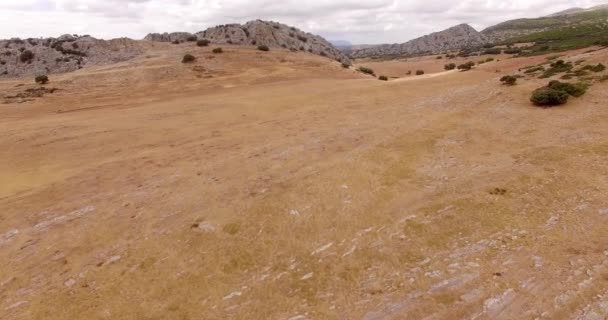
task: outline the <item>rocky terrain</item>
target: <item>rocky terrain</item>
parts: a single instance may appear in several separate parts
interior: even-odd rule
[[[89,36],[64,35],[56,38],[28,39],[24,40],[16,38],[8,40],[0,40],[0,77],[9,77],[33,74],[38,75],[45,75],[51,73],[67,72],[77,70],[86,66],[108,64],[128,60],[143,52],[137,41],[125,38],[115,39],[107,41],[93,38]]]
[[[242,24],[231,24],[215,26],[194,34],[181,32],[160,34],[156,33],[147,35],[143,40],[165,42],[184,42],[193,39],[208,39],[212,44],[225,45],[265,45],[272,48],[283,48],[295,51],[306,51],[315,54],[327,57],[346,64],[351,64],[350,59],[343,53],[326,40],[318,35],[311,34],[290,26],[276,22],[256,20]]]
[[[353,51],[350,57],[357,58],[365,58],[410,55],[426,53],[440,53],[452,50],[458,50],[462,48],[477,47],[481,46],[487,42],[486,38],[480,33],[470,26],[466,24],[461,24],[442,31],[420,37],[401,44],[387,44]]]

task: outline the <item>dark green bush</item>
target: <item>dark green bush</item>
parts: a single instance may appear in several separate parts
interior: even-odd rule
[[[194,56],[190,54],[186,54],[186,56],[185,54],[182,60],[182,63],[190,63],[195,61],[196,60],[196,56],[195,58]]]
[[[358,68],[358,71],[364,73],[364,74],[375,75],[375,71],[374,73],[373,69],[361,66],[361,67]]]
[[[511,86],[516,84],[517,78],[513,76],[509,75],[504,75],[500,80],[504,85],[508,85]]]
[[[423,75],[425,72],[422,70],[417,70],[415,74],[418,75]]]
[[[509,48],[502,51],[506,54],[517,54],[521,53],[521,49],[515,48]]]
[[[211,51],[216,54],[223,53],[223,49],[220,47],[216,48],[215,48]]]
[[[542,66],[535,66],[537,67],[532,67],[527,69],[524,73],[529,74],[534,73],[540,71],[545,71],[545,68]]]
[[[201,47],[205,47],[209,45],[210,43],[210,41],[206,39],[202,39],[197,41],[197,46]]]
[[[553,106],[565,104],[568,100],[569,96],[566,92],[549,88],[548,87],[544,87],[538,89],[533,92],[530,99],[535,105],[542,106]]]
[[[606,70],[606,68],[603,64],[599,63],[599,64],[594,66],[592,65],[588,65],[582,68],[582,70],[589,70],[595,72],[601,72],[605,70]]]
[[[20,55],[20,61],[24,63],[31,63],[32,59],[33,61],[34,56],[33,52],[29,50],[24,50]]]
[[[574,83],[561,82],[556,80],[552,80],[547,86],[551,89],[562,91],[570,95],[575,97],[579,97],[585,94],[588,88],[588,85],[584,83],[578,83],[572,84]]]
[[[194,42],[198,40],[197,36],[193,36],[195,35],[191,36],[188,36],[186,40],[186,41],[190,42]]]
[[[501,52],[503,51],[499,48],[494,48],[490,49],[487,49],[482,52],[482,54],[491,55],[495,55],[503,53]]]
[[[388,77],[382,75],[378,77],[378,79],[384,81],[388,81]]]
[[[45,84],[49,82],[49,79],[47,75],[40,75],[35,77],[35,82],[41,84]]]
[[[264,45],[260,45],[256,48],[260,51],[268,51],[270,50],[268,46]]]
[[[454,70],[456,68],[456,64],[452,63],[448,63],[450,64],[445,64],[444,67],[445,70]]]
[[[550,64],[550,68],[545,71],[539,78],[548,78],[557,74],[570,71],[573,67],[572,63],[568,62],[566,62],[563,60],[559,60]]]
[[[341,63],[342,67],[346,69],[350,68],[350,65],[346,63]]]

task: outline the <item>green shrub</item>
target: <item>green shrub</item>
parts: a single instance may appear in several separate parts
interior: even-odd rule
[[[256,48],[260,51],[268,51],[270,50],[268,46],[264,45],[260,45]]]
[[[388,77],[382,75],[378,77],[378,79],[384,81],[388,81]]]
[[[547,86],[551,89],[565,92],[570,95],[575,97],[579,97],[585,94],[588,88],[588,85],[584,83],[577,83],[575,84],[553,80]]]
[[[541,78],[548,78],[555,75],[556,74],[570,71],[573,67],[572,63],[568,62],[566,62],[563,60],[559,60],[555,62],[550,64],[550,68],[545,71],[540,77]]]
[[[538,89],[533,92],[530,99],[533,104],[540,106],[553,106],[565,104],[568,100],[569,96],[566,92],[549,88],[548,87],[544,87]]]
[[[445,70],[454,70],[456,68],[456,64],[452,63],[448,63],[450,64],[445,64],[444,67]]]
[[[201,47],[205,47],[209,45],[210,43],[210,41],[206,39],[202,39],[197,41],[197,46]]]
[[[186,41],[190,42],[194,42],[198,40],[197,36],[193,35],[188,37],[187,37]]]
[[[47,75],[40,75],[35,77],[35,82],[43,85],[49,82],[49,79]]]
[[[341,63],[342,67],[346,69],[349,69],[350,67],[350,65],[346,63]]]
[[[34,56],[33,52],[29,50],[24,50],[20,55],[20,61],[24,63],[31,63],[32,59],[33,61]]]
[[[501,82],[505,85],[511,86],[516,84],[517,78],[514,76],[509,75],[505,75],[500,79],[500,83]]]
[[[486,62],[490,62],[494,61],[494,58],[488,58],[484,61]]]
[[[185,54],[182,60],[182,63],[190,63],[195,61],[196,60],[196,56],[195,58],[194,56],[190,54],[186,54],[186,56]]]
[[[358,71],[362,72],[362,73],[371,75],[375,75],[375,71],[374,73],[373,69],[361,66],[361,67],[358,68]]]
[[[417,70],[415,74],[418,75],[423,75],[425,72],[422,70]]]
[[[220,47],[216,48],[215,47],[212,51],[213,53],[218,54],[223,53],[223,49]]]
[[[436,59],[438,60],[443,59],[443,56],[437,56]]]
[[[522,50],[517,48],[509,48],[502,51],[506,54],[517,54],[521,53]]]

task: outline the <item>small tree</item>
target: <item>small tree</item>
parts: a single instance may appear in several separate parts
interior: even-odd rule
[[[388,81],[388,77],[387,77],[383,75],[382,75],[378,77],[378,79],[384,81]]]
[[[182,63],[190,63],[195,61],[196,60],[196,56],[195,58],[194,56],[190,54],[186,54],[186,56],[185,54],[182,60]]]
[[[223,49],[220,47],[216,48],[215,47],[212,51],[213,53],[218,54],[223,53]]]
[[[49,79],[47,75],[40,75],[35,77],[35,82],[43,85],[49,82]]]
[[[197,46],[201,47],[205,47],[209,45],[210,43],[210,41],[206,39],[201,39],[203,40],[198,40],[197,42]]]
[[[425,72],[422,70],[417,70],[416,73],[416,75],[423,75]]]
[[[501,77],[500,82],[501,82],[505,85],[511,86],[516,84],[517,78],[513,76],[509,75],[508,75]]]
[[[268,46],[264,45],[260,45],[256,48],[260,51],[268,51],[270,50]]]

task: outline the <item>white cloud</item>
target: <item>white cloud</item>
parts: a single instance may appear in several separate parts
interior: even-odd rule
[[[556,0],[522,0],[504,1],[488,0],[440,1],[406,0],[310,0],[304,1],[296,0],[129,0],[0,0],[0,38],[54,36],[66,33],[90,34],[102,38],[108,38],[126,36],[134,38],[141,38],[150,32],[181,31],[195,32],[217,24],[241,23],[258,18],[279,21],[333,39],[349,40],[354,43],[387,43],[400,42],[461,23],[468,23],[479,29],[513,18],[541,16],[572,7],[587,7],[599,4],[607,0],[582,0],[578,1]]]

